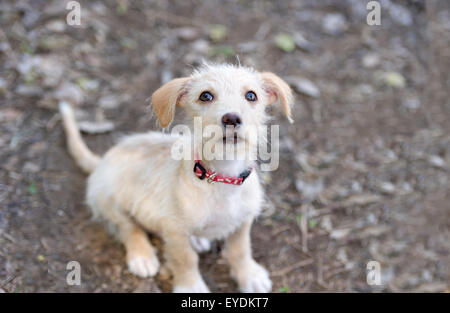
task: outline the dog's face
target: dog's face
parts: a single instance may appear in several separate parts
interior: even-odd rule
[[[201,117],[203,134],[209,126],[208,133],[222,144],[243,145],[256,145],[255,133],[266,120],[265,107],[279,101],[286,116],[291,122],[290,109],[292,98],[292,92],[288,85],[276,75],[271,73],[260,73],[248,68],[228,65],[206,65],[200,69],[194,72],[190,77],[174,79],[157,90],[152,97],[152,103],[159,122],[162,127],[169,125],[173,118],[175,107],[179,106],[185,109],[189,123],[193,125],[194,118]],[[221,130],[219,134],[214,130]]]

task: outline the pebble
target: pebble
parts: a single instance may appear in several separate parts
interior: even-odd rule
[[[362,62],[363,66],[367,68],[372,68],[376,67],[379,63],[379,55],[375,53],[369,53],[364,56]]]
[[[351,229],[349,228],[342,228],[344,229],[339,229],[333,230],[330,234],[330,238],[333,239],[337,240],[342,239],[349,235],[351,231]]]
[[[19,84],[15,90],[15,91],[18,95],[25,96],[39,96],[43,94],[43,90],[39,86],[33,85],[31,85]]]
[[[314,45],[308,40],[300,33],[295,33],[293,37],[293,39],[297,47],[307,52],[311,52],[314,48]]]
[[[199,30],[197,28],[191,27],[182,27],[174,30],[175,34],[177,37],[186,41],[191,41],[198,38],[200,34]]]
[[[419,108],[421,104],[421,100],[416,97],[407,97],[403,100],[402,105],[408,109],[413,110],[415,110]]]
[[[320,96],[320,91],[318,87],[311,81],[303,78],[295,77],[287,77],[286,79],[296,91],[302,94],[309,96],[313,98],[316,98]]]
[[[324,187],[323,180],[319,178],[314,180],[308,181],[300,179],[296,179],[295,185],[297,189],[301,194],[301,197],[305,199],[305,200],[312,201],[316,199],[319,194],[323,191]]]
[[[117,108],[120,104],[120,96],[115,94],[111,94],[113,95],[107,95],[100,98],[98,102],[99,106],[104,109],[113,109]]]
[[[381,192],[388,194],[394,194],[396,190],[396,186],[390,182],[381,182],[379,186]]]
[[[85,96],[83,90],[78,86],[72,83],[66,82],[65,82],[55,91],[54,96],[57,100],[62,101],[66,101],[72,104],[73,105],[79,105],[83,103]]]
[[[37,164],[30,162],[26,162],[23,167],[23,170],[24,172],[35,173],[39,172],[42,169]]]
[[[202,54],[206,54],[209,50],[209,42],[203,39],[200,39],[195,41],[192,44],[192,50],[198,53]]]
[[[411,14],[408,9],[401,5],[395,4],[391,4],[389,7],[389,12],[390,16],[394,22],[400,25],[405,26],[411,26],[413,22],[413,19]]]
[[[446,162],[440,157],[436,155],[432,155],[428,157],[428,162],[433,166],[439,168],[445,168],[446,166]]]
[[[52,20],[46,24],[46,28],[51,31],[54,32],[64,32],[66,27],[66,23],[61,20]]]
[[[347,28],[347,23],[345,18],[342,14],[338,13],[331,13],[326,15],[323,19],[322,28],[323,29],[325,33],[332,35],[338,35],[344,32]]]

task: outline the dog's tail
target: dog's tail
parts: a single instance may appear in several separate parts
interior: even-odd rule
[[[99,162],[100,161],[100,157],[96,155],[91,151],[89,149],[83,141],[78,127],[76,123],[74,112],[72,108],[69,103],[61,101],[59,105],[59,110],[62,117],[63,124],[66,134],[68,149],[71,155],[74,159],[78,166],[86,173],[91,173]]]

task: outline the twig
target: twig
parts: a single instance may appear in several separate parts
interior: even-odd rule
[[[323,264],[322,259],[319,255],[318,259],[317,274],[317,284],[326,289],[328,289],[328,287],[326,283],[324,282],[323,277]]]
[[[301,210],[302,217],[300,223],[300,228],[302,235],[302,251],[305,253],[309,252],[308,251],[308,212],[309,206],[309,204],[302,205]]]
[[[12,243],[16,243],[15,239],[10,235],[5,232],[4,234],[3,232],[3,236],[7,239],[11,241]]]
[[[272,231],[272,236],[275,236],[290,229],[291,226],[287,225],[285,226],[278,227],[277,229],[276,229]]]
[[[293,264],[272,273],[271,274],[272,277],[283,276],[284,276],[293,271],[297,269],[311,264],[314,263],[314,259],[310,258]]]
[[[144,11],[146,15],[149,19],[158,19],[163,20],[168,23],[174,24],[180,26],[195,26],[200,28],[204,28],[205,27],[205,23],[203,22],[197,21],[191,18],[187,18],[187,17],[176,15],[165,11],[161,11],[157,10],[148,9]]]
[[[329,280],[332,277],[337,275],[348,271],[345,267],[340,267],[342,268],[338,268],[332,271],[326,275],[325,280]]]

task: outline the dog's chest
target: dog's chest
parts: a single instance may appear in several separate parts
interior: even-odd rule
[[[247,205],[243,198],[244,195],[242,189],[237,189],[240,187],[231,186],[227,186],[221,190],[214,190],[196,197],[199,201],[196,204],[192,203],[188,211],[192,212],[193,222],[194,235],[214,239],[224,238],[241,225],[252,212],[252,208]]]

